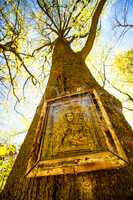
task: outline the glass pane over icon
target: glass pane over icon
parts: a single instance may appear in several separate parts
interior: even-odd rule
[[[45,132],[42,146],[41,155],[41,160],[46,160],[55,158],[59,158],[77,155],[81,155],[87,153],[92,153],[100,151],[105,151],[107,148],[105,140],[101,126],[100,118],[92,97],[90,94],[82,95],[74,97],[75,98],[69,97],[62,100],[58,100],[49,105],[47,114],[47,118],[46,127],[44,131]]]

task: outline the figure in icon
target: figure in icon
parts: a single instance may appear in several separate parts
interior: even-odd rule
[[[59,153],[60,152],[65,152],[75,150],[84,149],[92,151],[97,149],[96,148],[97,144],[96,143],[96,139],[94,134],[94,130],[90,118],[89,120],[89,115],[87,115],[86,107],[82,107],[81,105],[72,105],[63,110],[64,111],[59,112],[57,117],[58,119],[54,124],[52,131],[53,132],[53,136],[51,139],[51,150],[53,155],[55,155]]]

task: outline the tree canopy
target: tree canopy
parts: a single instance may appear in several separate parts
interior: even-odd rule
[[[133,82],[133,78],[132,80],[133,74],[133,51],[131,50],[123,53],[121,53],[116,57],[115,61],[115,65],[121,74],[126,80],[124,81],[127,81],[129,85],[130,83],[132,86]]]
[[[80,52],[84,60],[91,50],[96,36],[99,36],[102,31],[102,23],[106,24],[106,20],[98,23],[99,17],[106,14],[109,9],[106,5],[107,5],[118,1],[108,1],[105,6],[106,0],[65,0],[66,1],[58,0],[51,0],[47,1],[41,0],[32,1],[24,0],[4,0],[0,2],[0,22],[1,26],[0,35],[0,60],[1,64],[0,69],[0,78],[1,98],[6,99],[10,95],[16,97],[15,108],[18,112],[17,113],[21,114],[24,112],[19,112],[16,108],[20,102],[24,103],[25,97],[32,91],[36,91],[32,87],[31,83],[37,87],[35,88],[41,89],[43,94],[45,86],[48,77],[51,65],[51,56],[55,41],[59,37],[61,37],[67,41],[75,51]],[[106,82],[104,79],[107,72],[108,74],[107,66],[104,70],[102,76],[104,84]],[[93,57],[99,60],[98,56],[94,51]],[[95,65],[96,70],[100,71],[100,66]],[[103,49],[106,49],[103,44]],[[26,88],[28,92],[25,92]]]
[[[61,37],[66,39],[70,43],[77,39],[86,38],[86,45],[81,44],[83,50],[80,52],[84,58],[87,56],[93,45],[97,30],[97,26],[99,17],[101,13],[106,0],[96,1],[87,1],[85,0],[81,1],[77,0],[62,1],[57,0],[53,1],[45,1],[39,0],[31,2],[18,0],[14,1],[8,1],[10,2],[4,1],[1,2],[1,11],[0,18],[1,24],[0,37],[0,52],[2,68],[1,69],[1,84],[5,87],[4,83],[9,82],[14,96],[19,99],[16,93],[16,89],[18,86],[18,77],[24,70],[25,74],[23,86],[24,87],[28,80],[32,80],[33,84],[39,83],[38,77],[33,75],[34,69],[29,66],[28,65],[29,60],[33,60],[36,53],[41,50],[48,53],[44,53],[43,55],[47,61],[48,57],[48,54],[52,49],[55,41],[57,37]],[[30,22],[31,28],[29,29],[28,25]],[[37,42],[34,42],[33,39],[37,39]]]

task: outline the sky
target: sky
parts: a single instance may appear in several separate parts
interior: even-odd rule
[[[111,48],[110,52],[110,56],[108,56],[106,69],[107,79],[109,80],[120,89],[126,91],[131,93],[129,94],[133,94],[133,88],[126,85],[126,84],[122,83],[122,79],[120,77],[118,72],[112,64],[113,59],[118,55],[123,52],[133,49],[133,29],[129,29],[124,35],[122,35],[123,29],[120,29],[115,27],[116,23],[116,17],[120,20],[124,19],[123,18],[123,12],[125,0],[116,0],[113,5],[109,8],[109,12],[103,16],[102,23],[101,21],[102,27],[102,31],[100,37],[97,42],[93,50],[92,49],[92,54],[96,55],[94,53],[96,50],[96,54],[100,54],[98,53],[100,52],[102,56],[106,51],[106,49]],[[132,108],[133,106],[132,104],[126,101],[128,99],[123,95],[122,95],[108,84],[107,84],[105,88],[106,89],[112,94],[118,98],[119,100],[123,102],[123,107],[127,107]],[[127,0],[128,6],[128,12],[127,17],[128,23],[133,24],[133,1],[131,0]],[[129,123],[132,127],[133,129],[133,113],[128,111],[127,109],[123,109],[123,113]],[[98,63],[99,65],[102,63]]]
[[[32,86],[31,88],[30,83],[27,88],[26,93],[27,98],[26,101],[22,101],[18,106],[17,104],[17,112],[14,110],[15,100],[10,93],[8,100],[8,101],[4,98],[0,97],[0,143],[6,142],[8,143],[12,143],[19,146],[22,142],[26,134],[27,130],[28,126],[29,127],[35,112],[36,108],[40,101],[43,93],[43,91],[40,91],[39,88],[33,87]],[[113,52],[112,50],[111,56],[115,55],[123,51],[133,48],[133,38],[132,40],[133,31],[129,30],[122,38],[119,38],[121,31],[116,29],[114,29],[115,23],[115,13],[121,20],[122,16],[123,4],[124,0],[118,0],[114,2],[114,4],[108,9],[108,14],[103,15],[102,23],[102,27],[100,36],[92,53],[101,51],[101,45],[108,48],[109,46],[113,48]],[[133,25],[133,5],[132,0],[128,0],[129,6],[130,4],[129,9],[128,19]],[[107,86],[107,90],[110,90],[110,92],[119,97],[120,94]],[[107,71],[110,76],[109,78],[111,78],[111,74],[112,72],[112,76],[117,76],[112,70],[111,68],[108,68]],[[133,121],[131,119],[130,121],[130,116],[126,118],[132,126]],[[47,77],[45,81],[44,88],[44,90],[47,82]],[[21,115],[19,114],[17,113],[21,113]]]

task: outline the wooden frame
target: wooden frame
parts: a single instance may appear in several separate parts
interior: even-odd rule
[[[44,103],[42,109],[36,130],[33,146],[28,164],[26,173],[27,177],[44,176],[64,174],[68,174],[106,169],[121,168],[128,164],[128,160],[118,139],[111,124],[110,120],[103,106],[98,94],[95,90],[87,90],[89,91],[80,92],[56,98],[55,98]],[[83,138],[79,137],[79,133],[75,141],[80,144],[64,145],[58,145],[58,141],[62,141],[60,134],[56,136],[56,130],[60,128],[62,121],[57,127],[52,124],[56,123],[57,115],[61,113],[63,108],[73,107],[80,104],[84,109],[90,109],[88,112],[85,110],[83,114],[85,113],[88,121],[91,112],[91,115],[90,119],[95,119],[94,123],[90,123],[92,128],[85,129],[86,134],[90,133],[86,131],[95,128],[93,132],[93,139],[91,133],[90,139]],[[69,115],[69,125],[66,126],[69,127],[69,132],[71,131],[70,126],[71,119],[72,115]],[[51,115],[53,119],[55,116],[55,122],[51,123]],[[85,102],[90,102],[88,106],[84,105]],[[67,136],[72,137],[73,132]],[[53,130],[52,134],[48,131],[52,129]],[[75,126],[81,127],[81,123]],[[94,137],[96,131],[99,133]],[[83,122],[82,115],[80,121]],[[88,127],[88,122],[84,125]],[[65,136],[67,133],[62,131]],[[68,104],[72,101],[72,105]],[[47,127],[52,123],[51,127]],[[79,132],[80,129],[75,130]],[[59,111],[59,105],[61,109]],[[87,144],[83,144],[87,141]],[[54,117],[54,112],[56,113]],[[68,138],[66,140],[68,143]],[[76,135],[76,132],[73,133]],[[70,102],[67,101],[70,100]],[[57,113],[56,110],[57,107]],[[59,140],[56,139],[59,138]]]

